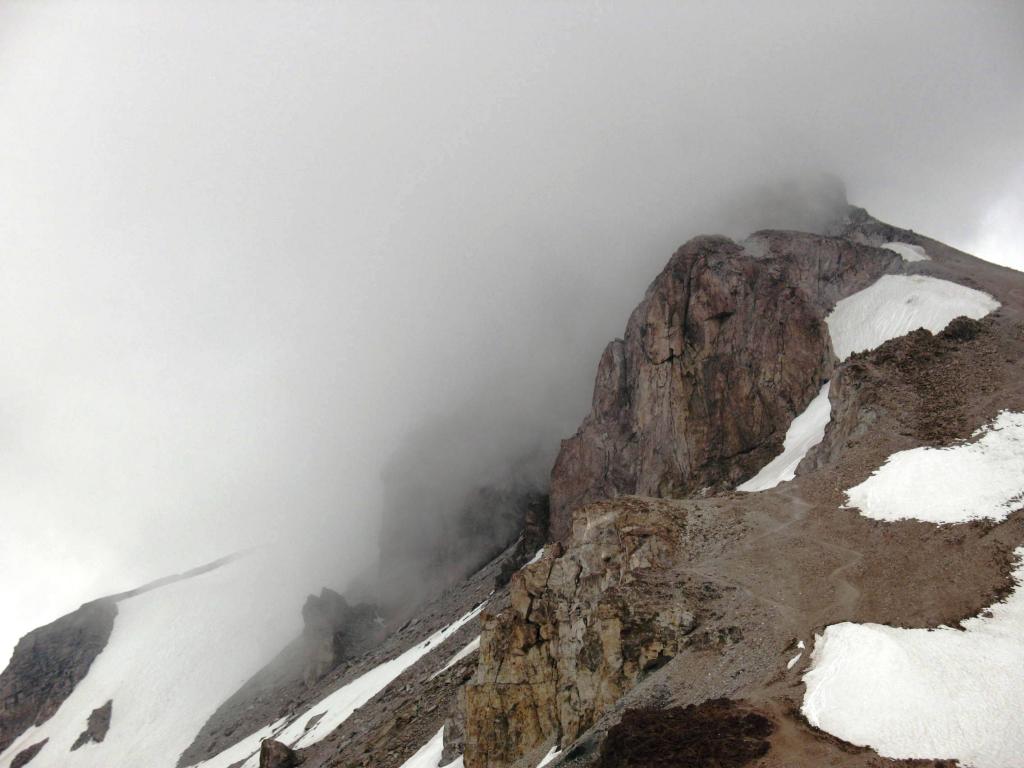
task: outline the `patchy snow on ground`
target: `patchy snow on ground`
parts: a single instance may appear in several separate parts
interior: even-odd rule
[[[547,765],[555,759],[558,755],[561,752],[555,744],[544,757],[538,765],[537,768],[542,768]]]
[[[839,301],[826,319],[836,355],[842,361],[853,353],[874,349],[887,341],[923,327],[934,333],[941,331],[952,319],[964,315],[977,320],[998,308],[1000,303],[987,294],[952,282],[921,275],[885,275],[867,288]]]
[[[21,735],[0,757],[0,766],[7,768],[19,751],[48,737],[49,741],[31,762],[32,768],[110,768],[114,766],[174,767],[179,756],[215,709],[302,630],[299,608],[308,589],[280,584],[259,556],[247,556],[203,573],[120,600],[110,640],[85,676],[51,719]],[[103,743],[90,743],[71,753],[70,746],[85,728],[89,714],[108,700],[113,702],[110,728]]]
[[[852,744],[869,746],[889,758],[954,759],[974,768],[1020,768],[1024,751],[1024,569],[1020,561],[1013,574],[1018,586],[1005,602],[994,604],[982,616],[962,622],[964,631],[946,627],[934,629],[904,629],[875,624],[843,623],[827,627],[816,639],[809,671],[802,677],[807,687],[801,710],[811,724]],[[1024,558],[1024,548],[1017,549],[1017,558]]]
[[[373,698],[406,670],[455,633],[484,609],[485,601],[461,617],[395,658],[381,664],[328,695],[297,717],[284,718],[250,735],[211,758],[198,764],[204,768],[226,768],[244,759],[243,768],[258,768],[260,743],[266,738],[271,737],[294,748],[307,747],[319,741],[333,731],[355,711]],[[312,726],[307,728],[311,720],[319,716],[319,720]]]
[[[826,383],[804,411],[795,418],[787,431],[784,441],[782,453],[762,468],[755,476],[738,486],[737,490],[749,492],[761,491],[775,487],[780,483],[791,480],[795,477],[796,468],[811,448],[821,442],[831,414],[831,408],[828,395],[830,384]]]
[[[943,448],[921,447],[895,453],[865,481],[847,491],[847,506],[859,509],[865,517],[889,521],[913,519],[936,523],[958,523],[981,518],[1001,520],[1024,504],[1024,414],[1004,411],[992,423],[975,432],[976,441]]]
[[[431,680],[442,674],[452,667],[460,661],[479,649],[481,637],[478,635],[461,649],[439,670],[432,675]]]
[[[442,726],[432,738],[411,757],[402,764],[401,768],[439,768],[443,752],[443,735],[444,729]],[[460,755],[454,762],[446,764],[443,768],[463,768],[463,759]]]
[[[930,259],[925,250],[920,246],[899,242],[889,242],[883,244],[881,247],[892,251],[900,255],[904,261],[909,262],[921,261]]]

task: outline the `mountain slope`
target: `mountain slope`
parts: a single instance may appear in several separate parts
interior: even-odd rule
[[[765,230],[738,244],[722,237],[698,237],[678,249],[600,361],[590,415],[564,443],[551,476],[551,542],[530,560],[533,531],[496,559],[386,627],[387,638],[312,680],[282,683],[265,664],[298,633],[297,625],[257,631],[240,623],[255,597],[298,612],[302,597],[247,578],[240,564],[120,601],[110,640],[55,715],[20,736],[0,757],[0,765],[48,737],[29,765],[120,765],[289,766],[532,768],[536,766],[918,766],[951,759],[982,768],[1007,768],[1024,749],[1020,682],[1009,661],[1024,654],[1017,588],[1024,523],[1024,277],[851,209],[825,234]],[[68,752],[92,712],[111,699],[113,717],[103,741]],[[170,623],[173,653],[154,654],[161,615],[186,612],[212,625],[197,632],[188,621]],[[188,703],[189,713],[152,709],[153,692]],[[206,673],[206,665],[237,645],[239,664]],[[187,665],[197,665],[206,683],[173,689]],[[275,647],[246,650],[246,638],[259,634]]]
[[[186,576],[106,599],[101,605],[117,606],[109,638],[72,692],[50,716],[37,718],[35,725],[14,738],[0,756],[0,766],[10,766],[23,749],[47,740],[30,765],[49,766],[172,765],[213,710],[301,629],[301,622],[295,609],[306,594],[269,573],[261,558],[252,555],[217,563]],[[87,727],[90,713],[111,701],[110,727],[101,743],[91,741],[72,751],[72,746]],[[295,616],[293,622],[280,622],[276,616]]]

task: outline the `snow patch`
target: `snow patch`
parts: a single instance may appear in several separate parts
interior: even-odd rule
[[[258,768],[260,743],[266,738],[271,737],[294,748],[307,747],[319,741],[332,732],[355,711],[373,698],[406,670],[480,614],[486,604],[485,600],[472,610],[397,657],[381,664],[328,695],[296,717],[282,719],[250,735],[213,757],[198,764],[204,768],[227,768],[237,762],[244,760],[243,768]],[[320,719],[311,727],[307,727],[311,720],[320,714]]]
[[[751,492],[766,490],[793,479],[797,467],[806,454],[823,439],[825,430],[830,418],[831,408],[828,396],[830,384],[826,383],[804,411],[795,418],[786,433],[782,453],[762,468],[755,476],[738,486],[737,490]]]
[[[479,649],[481,637],[478,635],[460,650],[439,670],[432,675],[431,679],[438,677],[460,661]]]
[[[889,242],[883,244],[881,247],[892,251],[900,255],[905,262],[913,262],[927,260],[931,260],[925,250],[920,246],[899,242]]]
[[[402,764],[401,768],[439,768],[443,752],[443,734],[444,730],[443,725],[431,739],[412,756]],[[443,768],[463,768],[463,759],[461,755],[454,761],[444,766]]]
[[[542,768],[547,765],[551,762],[557,757],[561,750],[555,744],[544,757],[538,765],[537,768]]]
[[[1004,411],[992,423],[974,432],[977,441],[944,448],[921,447],[895,453],[865,481],[847,491],[847,506],[859,509],[865,517],[889,521],[913,519],[936,523],[959,523],[982,518],[1001,520],[1024,504],[1024,414]]]
[[[836,355],[842,361],[854,353],[873,349],[888,341],[922,327],[934,333],[941,331],[951,320],[962,315],[978,319],[999,308],[1000,303],[986,293],[951,282],[921,275],[885,275],[869,287],[839,301],[826,319]]]
[[[802,656],[802,652],[798,653],[787,662],[787,670],[792,669]]]
[[[0,755],[0,766],[7,768],[17,753],[40,740],[50,739],[31,763],[32,768],[109,768],[115,766],[174,767],[179,756],[215,709],[302,630],[297,609],[312,585],[285,585],[258,556],[247,556],[225,564],[213,570],[121,599],[109,642],[81,681],[50,720],[25,732]],[[71,753],[70,747],[85,727],[90,712],[108,700],[114,701],[110,728],[102,743],[91,743]]]
[[[807,689],[801,710],[811,724],[852,744],[869,746],[888,758],[954,759],[974,768],[1019,768],[1024,750],[1024,603],[1024,566],[1019,562],[1013,574],[1018,586],[1005,602],[995,604],[980,616],[962,622],[965,631],[944,627],[933,629],[905,629],[876,624],[843,623],[830,626],[815,639],[811,668],[802,676]],[[1024,548],[1016,549],[1017,558],[1024,558]]]
[[[531,565],[539,561],[542,557],[546,548],[541,547],[535,554],[525,565]]]

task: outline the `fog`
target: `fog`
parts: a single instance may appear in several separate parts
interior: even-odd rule
[[[816,216],[814,199],[763,190],[825,171],[844,179],[850,200],[881,218],[1024,269],[1024,6],[1007,3],[706,3],[56,2],[17,0],[0,5],[0,319],[4,361],[0,387],[0,657],[28,630],[88,600],[252,546],[307,551],[308,572],[281,576],[343,584],[374,561],[386,483],[414,489],[426,516],[527,456],[550,457],[587,411],[597,358],[677,245],[696,233],[716,231],[738,236],[762,226],[795,226]]]

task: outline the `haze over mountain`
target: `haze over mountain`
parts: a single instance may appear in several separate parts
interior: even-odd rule
[[[10,2],[0,8],[0,238],[5,265],[0,316],[7,362],[0,386],[3,536],[0,540],[0,655],[6,655],[20,636],[90,600],[257,545],[303,550],[297,582],[341,587],[374,562],[383,508],[382,473],[435,451],[430,424],[456,424],[442,443],[448,460],[430,462],[433,492],[410,482],[409,497],[429,511],[466,496],[525,454],[551,458],[587,413],[596,363],[674,247],[702,231],[741,237],[762,227],[812,229],[822,198],[821,171],[843,178],[850,198],[890,221],[1019,269],[1024,265],[1021,235],[1024,11],[1016,5],[858,3],[825,9],[812,2],[753,8],[746,4],[435,4]]]

